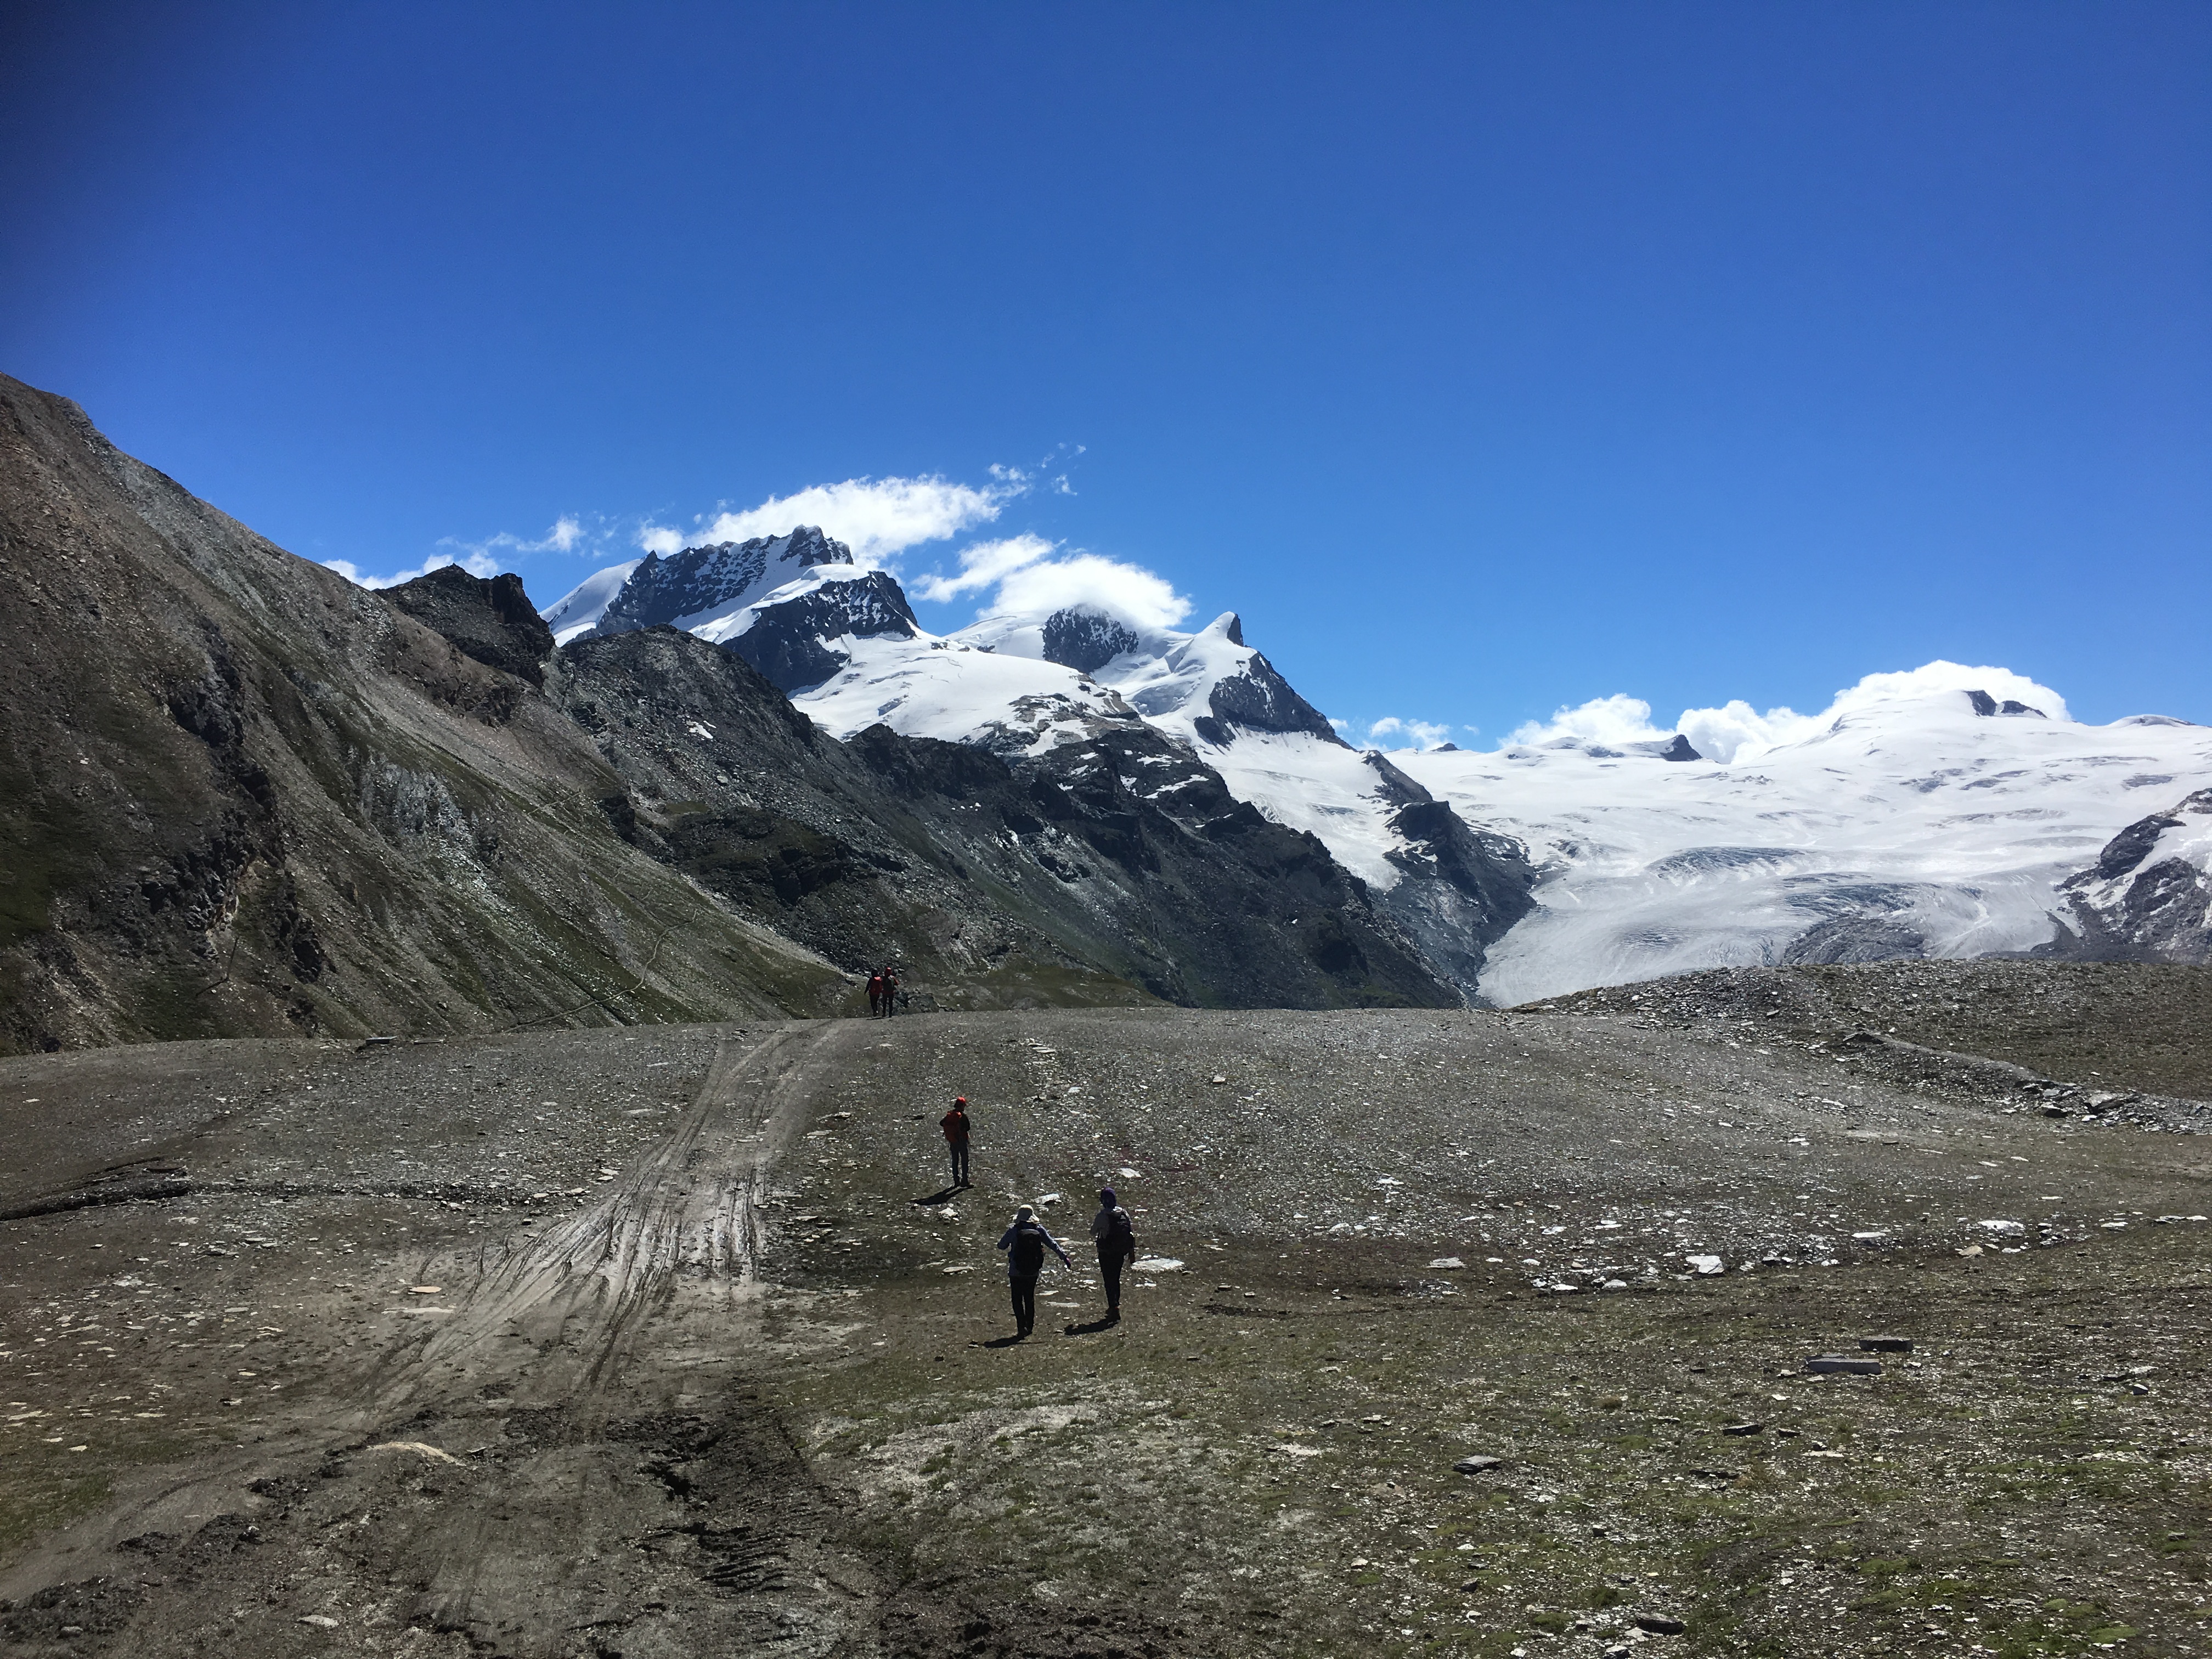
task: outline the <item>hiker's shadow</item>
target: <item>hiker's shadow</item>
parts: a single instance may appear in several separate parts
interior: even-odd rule
[[[1109,1317],[1102,1317],[1089,1323],[1072,1323],[1063,1327],[1063,1334],[1069,1336],[1081,1336],[1097,1334],[1114,1328],[1118,1325],[1119,1320]]]
[[[945,1188],[929,1196],[916,1199],[911,1201],[916,1207],[934,1207],[948,1203],[959,1194],[962,1188],[955,1186]]]
[[[987,1349],[1001,1349],[1022,1344],[1028,1339],[1018,1334],[1014,1334],[982,1341],[975,1345]]]

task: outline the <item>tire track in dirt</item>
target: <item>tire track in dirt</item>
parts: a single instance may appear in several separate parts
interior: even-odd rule
[[[722,1039],[699,1091],[678,1126],[596,1201],[526,1243],[489,1245],[465,1257],[434,1257],[422,1267],[428,1283],[474,1275],[474,1283],[451,1300],[451,1313],[422,1311],[438,1322],[397,1353],[387,1352],[362,1387],[365,1420],[381,1420],[471,1383],[507,1380],[519,1401],[574,1403],[615,1382],[647,1322],[673,1310],[682,1291],[691,1318],[711,1311],[735,1320],[757,1264],[762,1241],[759,1208],[769,1172],[804,1110],[805,1085],[837,1044],[838,1026],[787,1027],[752,1047]]]
[[[0,1632],[30,1652],[161,1656],[225,1649],[241,1659],[296,1659],[302,1644],[365,1652],[501,1653],[519,1659],[606,1659],[728,1651],[818,1659],[877,1652],[884,1590],[874,1571],[834,1542],[842,1522],[771,1407],[750,1386],[766,1189],[778,1159],[846,1060],[860,1029],[838,1022],[785,1027],[755,1042],[726,1036],[682,1121],[608,1192],[536,1237],[431,1256],[426,1282],[464,1286],[421,1329],[294,1399],[291,1423],[100,1518],[112,1547],[15,1602]]]
[[[685,1118],[611,1194],[518,1249],[479,1254],[480,1278],[437,1328],[378,1370],[368,1409],[382,1436],[459,1438],[453,1416],[497,1389],[502,1443],[464,1492],[438,1469],[423,1471],[419,1483],[445,1487],[437,1510],[368,1570],[375,1577],[420,1585],[404,1615],[410,1623],[464,1636],[473,1648],[540,1657],[720,1651],[812,1656],[872,1650],[880,1598],[873,1573],[827,1542],[836,1520],[774,1413],[745,1384],[767,1183],[850,1038],[834,1025],[786,1028],[757,1046],[723,1042]]]

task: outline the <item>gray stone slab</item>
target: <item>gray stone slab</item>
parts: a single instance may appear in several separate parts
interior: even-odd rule
[[[1805,1370],[1814,1373],[1836,1373],[1853,1375],[1881,1375],[1883,1368],[1881,1361],[1861,1354],[1830,1354],[1813,1356],[1807,1360]]]

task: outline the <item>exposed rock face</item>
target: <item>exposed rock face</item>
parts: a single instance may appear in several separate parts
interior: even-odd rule
[[[1454,981],[1471,1006],[1483,1004],[1477,988],[1489,949],[1534,907],[1534,872],[1518,842],[1468,827],[1448,802],[1432,800],[1403,807],[1389,823],[1406,842],[1388,855],[1407,877],[1385,896],[1385,903],[1433,963]]]
[[[852,563],[850,550],[811,526],[800,526],[784,536],[689,548],[666,558],[651,555],[637,564],[592,631],[598,637],[656,625],[676,625],[755,600],[816,566]]]
[[[726,648],[745,660],[781,690],[788,694],[819,684],[842,669],[852,658],[832,642],[845,637],[915,636],[919,626],[897,582],[884,572],[871,572],[850,580],[825,581],[791,599],[758,608],[749,627],[726,641]]]
[[[688,634],[659,629],[569,646],[556,659],[548,690],[629,784],[627,808],[635,842],[684,871],[744,913],[854,969],[890,957],[941,1006],[987,1006],[1013,1000],[1115,1001],[1149,996],[1205,1006],[1447,1005],[1454,1000],[1395,926],[1313,839],[1279,827],[1239,803],[1185,749],[1141,724],[1016,765],[981,747],[906,737],[878,725],[842,744],[827,737],[743,661]]]
[[[1964,693],[1977,715],[1987,717],[2005,716],[2028,716],[2040,719],[2048,718],[2044,711],[2014,699],[2006,699],[2001,702],[1982,690],[1969,690]]]
[[[543,684],[542,664],[555,647],[552,632],[529,600],[520,577],[510,572],[480,579],[457,566],[447,566],[384,592],[388,600],[444,637],[471,658],[538,685]]]
[[[2195,792],[2170,810],[2148,816],[2126,827],[2106,846],[2096,864],[2062,884],[2079,933],[2066,931],[2040,954],[2099,960],[2212,964],[2212,789]]]
[[[848,747],[825,736],[742,658],[684,633],[657,628],[572,644],[553,662],[548,695],[587,732],[626,787],[614,809],[634,843],[696,879],[750,919],[803,942],[849,971],[893,960],[944,1006],[984,1006],[1023,1000],[1142,1001],[1133,987],[1098,972],[974,887],[962,855],[976,830],[953,814],[918,814]],[[981,754],[976,759],[1004,780],[1005,767]]]
[[[1073,810],[1047,821],[1058,835],[1074,837],[1097,856],[1092,868],[1150,902],[1117,924],[1135,977],[1165,999],[1207,1006],[1450,1006],[1461,1000],[1389,913],[1309,834],[1278,824],[1231,793],[1216,772],[1196,761],[1187,746],[1143,723],[1133,722],[1082,743],[1059,744],[1018,769],[1024,779],[1056,784]]]
[[[1403,877],[1380,901],[1469,1006],[1483,1006],[1477,987],[1489,947],[1533,908],[1536,874],[1519,842],[1470,829],[1455,811],[1379,752],[1369,750],[1362,758],[1377,774],[1384,799],[1398,805],[1387,827],[1401,842],[1386,855]]]
[[[1905,923],[1872,915],[1835,916],[1814,926],[1784,948],[1781,961],[1787,965],[1825,965],[1870,963],[1922,957],[1925,953],[1926,936]]]
[[[1096,672],[1120,654],[1137,648],[1140,641],[1133,629],[1115,619],[1093,610],[1080,607],[1060,610],[1047,619],[1042,627],[1044,659],[1086,673]]]
[[[1328,720],[1295,690],[1261,654],[1255,652],[1243,672],[1223,678],[1213,685],[1208,699],[1209,714],[1193,721],[1201,737],[1210,743],[1226,743],[1233,735],[1232,727],[1259,732],[1306,732],[1346,747]],[[1231,644],[1243,645],[1241,622],[1232,616],[1226,634]]]
[[[280,550],[108,445],[74,404],[0,376],[0,558],[21,600],[0,611],[0,1045],[10,1049],[201,1036],[483,1030],[533,1022],[693,1018],[817,1007],[843,982],[815,955],[718,907],[665,866],[624,843],[593,803],[623,789],[586,737],[523,679],[480,662],[388,600]],[[496,600],[455,587],[440,613],[463,638],[498,647]]]

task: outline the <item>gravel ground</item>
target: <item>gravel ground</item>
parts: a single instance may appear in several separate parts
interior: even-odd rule
[[[1254,1013],[1097,1010],[603,1032],[416,1045],[220,1042],[0,1062],[0,1109],[19,1152],[0,1190],[0,1633],[26,1653],[343,1652],[1289,1655],[2203,1651],[2208,1644],[2205,1322],[2212,1156],[2173,1085],[2203,1071],[2207,1039],[2157,1027],[2033,1036],[2010,995],[1846,1043],[1880,1000],[1929,995],[1917,964],[1814,971],[1803,1007],[1770,1008],[1780,986],[1709,976],[1610,993],[1577,1012]],[[1016,1344],[994,1242],[1016,1201],[1037,1201],[1078,1263],[1046,1275],[1036,1336]],[[1102,1179],[1131,1204],[1145,1260],[1110,1327],[1081,1240]],[[949,1194],[934,1121],[955,1092],[974,1103],[975,1187]],[[1807,1360],[1879,1336],[1910,1342],[1874,1376],[1809,1373]],[[2058,975],[2093,1009],[2101,969],[1964,963],[1993,977]],[[2136,1123],[2089,1097],[2151,1088],[2175,1110]]]

